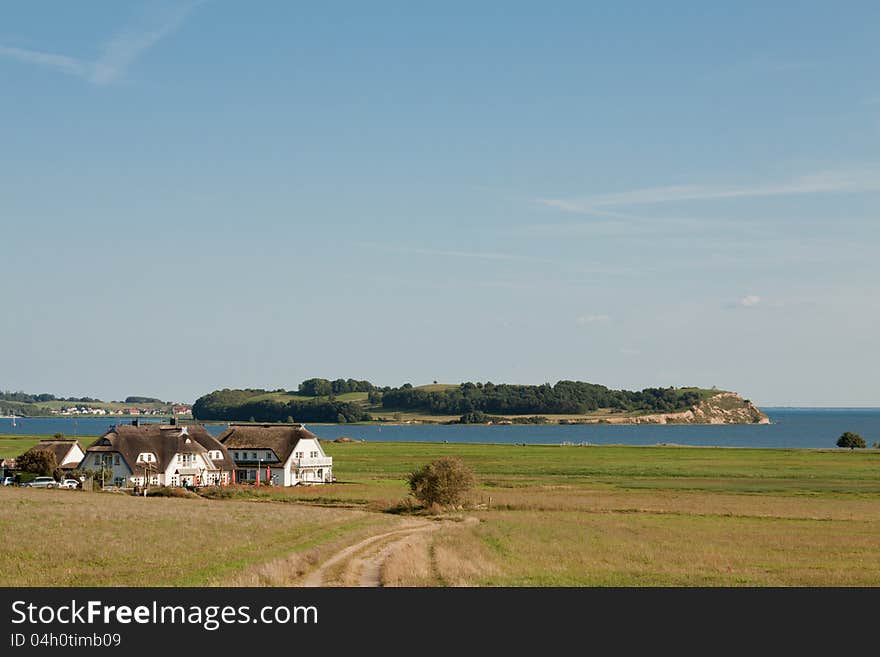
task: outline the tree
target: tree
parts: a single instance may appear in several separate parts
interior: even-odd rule
[[[475,480],[473,473],[458,457],[442,457],[411,473],[408,478],[408,484],[412,495],[424,505],[429,506],[434,504],[451,505],[458,503],[464,495],[474,486]]]
[[[333,392],[331,383],[329,380],[320,378],[312,378],[302,382],[299,387],[299,394],[312,397],[328,396]]]
[[[30,449],[16,459],[16,466],[19,470],[41,476],[53,476],[58,467],[56,455],[52,450]]]
[[[851,450],[857,448],[866,448],[866,441],[858,434],[848,431],[843,433],[837,441],[837,446],[843,448],[850,448]]]

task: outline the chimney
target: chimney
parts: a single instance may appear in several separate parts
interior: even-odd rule
[[[169,420],[169,424],[172,426],[176,426],[177,424],[177,418],[174,416],[172,416]]]
[[[136,419],[133,419],[131,424],[135,427],[139,427],[139,418],[134,418]]]

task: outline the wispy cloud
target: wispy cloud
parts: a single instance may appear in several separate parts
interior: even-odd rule
[[[61,54],[13,47],[0,44],[0,56],[26,63],[41,66],[65,74],[81,78],[95,85],[110,85],[122,77],[129,66],[161,40],[179,29],[186,19],[197,6],[205,0],[195,0],[152,16],[135,27],[129,27],[117,33],[104,44],[98,57],[92,60],[73,57]]]
[[[500,252],[472,251],[449,250],[402,246],[387,245],[369,242],[359,244],[360,248],[376,249],[392,253],[461,258],[503,261],[516,261],[547,262],[550,260],[531,256]]]
[[[739,300],[738,305],[742,307],[753,307],[758,305],[761,301],[761,297],[757,295],[748,295]]]
[[[592,314],[588,315],[581,315],[576,320],[576,324],[579,326],[584,326],[592,324],[609,322],[612,318],[605,314]]]
[[[774,183],[742,186],[708,185],[680,185],[645,188],[616,193],[575,198],[538,198],[535,202],[546,207],[566,212],[612,216],[606,209],[620,206],[649,205],[676,202],[801,195],[811,194],[850,193],[880,191],[880,171],[870,170],[866,171],[833,171],[816,173]]]
[[[60,72],[81,77],[86,77],[89,69],[82,61],[66,56],[11,47],[0,44],[0,56],[17,60],[21,62],[34,64],[53,69]]]

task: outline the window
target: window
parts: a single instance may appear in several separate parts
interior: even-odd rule
[[[296,451],[295,456],[297,459],[302,459],[303,457],[303,452],[297,452]]]
[[[256,452],[252,452],[251,455],[251,459],[257,459],[257,455]]]
[[[181,464],[182,460],[182,457],[180,453],[178,453],[176,457],[176,460],[178,465]]]
[[[120,463],[120,458],[118,454],[117,454],[115,455],[114,456],[114,465],[119,465]]]

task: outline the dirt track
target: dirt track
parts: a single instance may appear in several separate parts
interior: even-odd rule
[[[445,523],[422,520],[410,520],[407,527],[369,537],[340,551],[325,561],[314,571],[304,578],[301,585],[305,587],[319,587],[327,585],[325,581],[327,572],[341,563],[344,573],[343,584],[347,584],[346,580],[359,573],[356,584],[362,587],[381,587],[381,566],[414,534],[435,531]],[[390,543],[385,540],[394,538]]]

